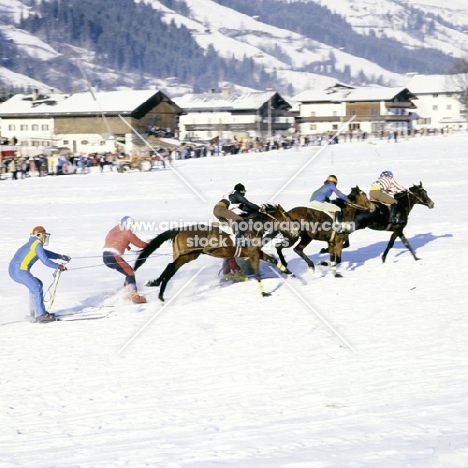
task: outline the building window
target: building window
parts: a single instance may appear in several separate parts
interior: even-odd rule
[[[434,98],[438,98],[438,94],[433,94],[432,97]]]
[[[354,110],[350,110],[350,116],[356,116],[356,111]]]
[[[15,125],[9,125],[8,127],[9,131],[15,131]]]
[[[433,105],[432,108],[432,110],[437,111],[438,109],[438,105]]]
[[[67,140],[63,140],[63,144],[64,146],[69,144],[69,141]]]
[[[332,126],[332,130],[336,131],[337,129],[338,131],[338,125],[337,124],[333,124]]]
[[[88,141],[86,140],[82,140],[80,143],[83,145],[88,145]]]
[[[310,114],[311,117],[315,117],[316,116],[316,112],[315,111],[311,111]]]
[[[47,124],[43,124],[41,127],[42,130],[44,131],[48,131],[49,129],[49,125]]]
[[[378,109],[371,109],[370,113],[371,117],[377,117],[379,114]]]
[[[31,128],[32,131],[38,131],[39,129],[39,125],[35,124],[33,124]]]
[[[337,111],[333,111],[332,114],[333,117],[336,117],[337,115]]]
[[[311,124],[310,126],[310,130],[316,130],[317,128],[316,124]]]
[[[452,109],[452,105],[450,104],[447,105],[447,110],[451,110]]]
[[[28,129],[28,125],[24,124],[23,123],[20,127],[20,130],[23,131],[27,131]]]

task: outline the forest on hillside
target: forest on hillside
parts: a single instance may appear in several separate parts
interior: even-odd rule
[[[19,26],[53,46],[65,55],[54,60],[54,68],[70,78],[68,82],[62,83],[64,88],[70,88],[75,77],[80,77],[80,73],[73,61],[70,45],[90,50],[90,61],[103,67],[128,72],[151,75],[160,78],[176,77],[180,82],[191,84],[195,90],[205,90],[211,87],[218,88],[218,82],[228,78],[245,86],[262,89],[271,81],[271,77],[262,70],[257,68],[250,57],[242,61],[220,59],[212,47],[204,51],[196,42],[187,28],[163,23],[160,18],[159,13],[144,3],[136,3],[132,0],[53,0],[45,2],[36,2],[33,9],[38,12],[21,19]],[[47,64],[38,62],[26,64],[16,63],[13,58],[9,64],[19,72],[29,72],[33,66],[35,75],[47,74]],[[105,83],[100,84],[105,89]]]
[[[275,72],[268,72],[248,56],[241,60],[220,58],[211,46],[206,51],[200,47],[186,27],[167,24],[161,20],[160,13],[145,3],[132,0],[30,0],[32,14],[21,18],[17,26],[40,38],[60,53],[58,57],[47,60],[30,57],[26,60],[17,46],[0,33],[0,54],[2,65],[14,71],[54,86],[66,92],[72,92],[84,76],[77,57],[93,65],[87,69],[89,83],[105,90],[129,84],[119,79],[107,82],[104,76],[117,70],[134,75],[131,84],[134,89],[144,88],[147,76],[164,79],[175,77],[179,83],[190,84],[195,92],[202,92],[210,88],[218,88],[220,82],[227,81],[255,89],[263,89],[276,85]],[[262,22],[299,33],[312,39],[374,62],[395,73],[416,72],[426,74],[446,73],[452,64],[452,58],[437,50],[428,48],[411,50],[392,39],[374,35],[364,36],[356,33],[342,16],[334,13],[327,7],[312,2],[271,0],[213,0],[250,16],[258,15]],[[343,82],[372,82],[385,85],[382,77],[366,76],[365,70],[352,77],[349,65],[342,70],[335,67],[335,58],[332,51],[324,61],[310,63],[300,71],[327,75]],[[412,18],[408,25],[414,34],[424,26],[429,33],[435,19],[408,5]],[[189,16],[191,11],[183,0],[160,0],[162,4],[182,15]],[[266,52],[287,63],[288,59],[279,47]],[[0,97],[23,91],[3,86],[0,90]],[[293,92],[290,86],[279,91],[289,95]]]
[[[445,74],[452,64],[453,59],[439,50],[429,48],[417,49],[409,49],[397,41],[387,37],[377,37],[374,31],[367,36],[356,33],[342,16],[332,12],[333,2],[325,2],[327,6],[320,5],[313,2],[274,0],[213,0],[219,4],[236,10],[250,16],[259,16],[262,22],[301,34],[309,38],[336,48],[341,48],[348,53],[371,61],[390,71],[397,73],[417,72],[423,74]],[[434,15],[424,15],[422,11],[405,4],[405,8],[409,11],[410,19],[408,27],[413,34],[421,35],[423,30],[429,35],[434,27]],[[162,0],[163,4],[176,6],[179,2],[175,0]],[[315,71],[313,65],[302,71]],[[443,23],[440,17],[436,17],[438,21]]]

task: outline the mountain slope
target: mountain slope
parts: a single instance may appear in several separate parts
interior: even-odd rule
[[[468,45],[468,17],[461,0],[453,2],[442,10],[433,0],[404,2],[396,0],[363,1],[357,5],[347,0],[338,0],[327,10],[320,0],[295,2],[264,0],[250,3],[244,0],[149,0],[140,3],[129,0],[114,1],[110,7],[107,0],[95,0],[89,4],[72,0],[67,3],[50,0],[39,4],[26,0],[0,0],[0,51],[4,68],[0,66],[0,79],[4,84],[4,90],[14,86],[37,87],[37,81],[43,82],[45,87],[54,87],[67,91],[86,89],[86,80],[105,89],[155,87],[175,96],[193,89],[200,91],[225,84],[259,89],[274,87],[287,96],[309,87],[324,87],[337,80],[358,84],[363,82],[394,86],[406,84],[408,72],[445,73],[454,57],[464,56]],[[143,10],[146,17],[133,24],[131,18]],[[105,23],[109,15],[114,15],[113,23]]]

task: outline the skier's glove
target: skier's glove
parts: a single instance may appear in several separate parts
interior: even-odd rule
[[[69,262],[71,259],[71,257],[67,255],[59,255],[59,259],[64,261]]]
[[[67,269],[63,264],[59,264],[58,266],[58,270],[62,272],[67,270]]]

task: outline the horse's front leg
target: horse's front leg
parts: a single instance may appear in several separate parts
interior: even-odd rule
[[[251,247],[249,249],[249,255],[248,255],[250,263],[254,272],[255,277],[261,293],[263,297],[267,297],[271,295],[271,293],[266,293],[264,290],[263,284],[260,277],[259,266],[260,256],[263,252],[258,249],[253,249],[255,248]]]
[[[337,266],[341,261],[341,256],[339,250],[341,250],[337,247],[336,243],[330,243],[329,245],[330,261],[330,266],[332,269],[333,275],[337,278],[341,278],[342,274],[337,271]]]
[[[297,255],[305,261],[310,269],[314,272],[315,270],[315,266],[312,260],[311,261],[305,253],[304,254],[304,249],[309,245],[312,240],[307,234],[303,234],[305,235],[301,235],[301,239],[300,241],[293,250]]]
[[[403,233],[400,236],[400,238],[403,243],[408,249],[411,253],[416,261],[420,260],[421,259],[417,257],[414,251],[410,245],[407,239]]]
[[[401,238],[402,234],[401,230],[398,230],[398,229],[393,232],[385,250],[382,256],[382,262],[385,263],[388,253],[393,246],[395,241],[397,237]],[[409,246],[410,250],[412,249]]]
[[[278,261],[273,257],[269,255],[262,251],[260,251],[260,260],[262,260],[269,263],[275,264],[278,269],[283,273],[295,278],[295,275],[286,267],[279,261]]]
[[[284,256],[282,250],[283,252],[283,248],[282,246],[278,246],[276,250],[279,258],[281,262],[284,267],[287,267],[287,263]]]

